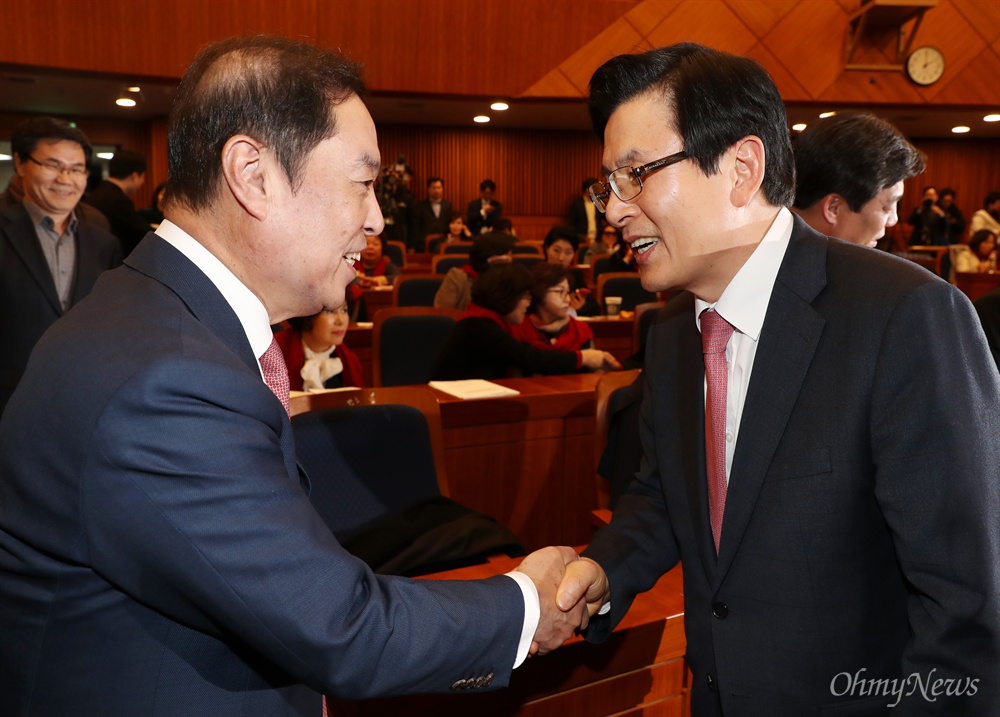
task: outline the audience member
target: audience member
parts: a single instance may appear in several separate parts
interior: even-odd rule
[[[597,209],[592,200],[589,193],[589,188],[599,180],[595,178],[587,178],[583,182],[580,194],[572,200],[569,210],[569,224],[576,232],[581,242],[593,243],[598,240],[598,230],[604,222],[604,214]]]
[[[134,198],[139,189],[144,185],[147,162],[143,155],[127,149],[119,149],[109,161],[109,177],[87,195],[88,202],[100,210],[108,219],[112,233],[118,238],[122,248],[123,257],[127,257],[150,230],[150,225],[137,211],[134,204]]]
[[[434,306],[440,308],[452,308],[464,311],[470,302],[472,285],[474,281],[496,263],[510,263],[512,259],[512,242],[507,236],[490,234],[475,240],[469,254],[469,262],[461,266],[450,269],[445,276],[435,296]]]
[[[493,229],[497,220],[502,216],[503,205],[494,199],[494,194],[496,190],[496,184],[490,179],[484,179],[479,186],[481,194],[479,198],[469,203],[467,212],[469,229],[474,234],[485,234]]]
[[[621,236],[619,230],[610,224],[605,224],[601,231],[600,236],[590,243],[584,255],[584,264],[593,265],[594,259],[607,256],[616,251],[621,243]]]
[[[903,195],[905,180],[924,171],[925,158],[887,121],[867,113],[840,113],[811,123],[797,138],[795,146],[796,182],[795,211],[817,232],[874,249],[886,231],[898,223],[898,204]]]
[[[513,225],[512,220],[507,217],[498,217],[495,221],[491,230],[485,233],[488,234],[496,234],[516,237],[516,232]]]
[[[514,327],[523,321],[531,299],[531,290],[534,283],[531,272],[520,264],[509,263],[494,267],[477,279],[472,287],[472,300],[456,324],[431,373],[434,380],[495,379],[518,375],[542,375],[575,373],[584,369],[611,370],[620,368],[620,364],[608,353],[592,349],[565,351],[537,349],[520,342],[514,335]]]
[[[289,328],[279,331],[274,337],[282,351],[288,371],[290,391],[312,391],[348,387],[364,387],[362,364],[357,355],[348,348],[344,342],[350,319],[348,303],[346,302],[336,309],[330,310],[325,309],[311,316],[288,319]]]
[[[573,228],[565,225],[550,228],[543,242],[543,250],[548,263],[567,269],[571,275],[570,286],[572,292],[570,296],[570,308],[575,315],[588,316],[595,316],[600,314],[600,308],[597,304],[596,300],[587,284],[582,271],[575,267],[577,251],[579,247],[579,238]]]
[[[985,272],[996,268],[997,234],[987,229],[981,229],[974,234],[967,245],[960,245],[961,251],[955,252],[954,271],[959,272]]]
[[[410,243],[419,251],[424,247],[426,236],[430,234],[447,234],[450,220],[453,213],[451,202],[443,199],[443,181],[440,177],[432,176],[427,181],[427,198],[417,203],[413,212],[414,220],[414,242]]]
[[[435,254],[439,253],[443,245],[451,244],[455,242],[464,241],[469,241],[474,237],[465,224],[463,216],[460,212],[452,211],[449,220],[447,227],[447,232],[443,237],[431,240],[427,246],[428,253]]]
[[[380,286],[392,285],[401,272],[384,253],[384,247],[385,235],[370,235],[366,237],[366,247],[362,253],[359,261],[355,263],[355,270],[357,274],[357,281],[359,285],[366,288]]]
[[[966,222],[962,213],[955,202],[956,194],[955,190],[951,188],[943,188],[940,193],[938,204],[944,213],[946,224],[948,244],[957,244],[962,242],[966,226]]]
[[[945,212],[938,204],[938,193],[936,187],[929,186],[924,189],[923,199],[920,206],[914,208],[908,221],[909,225],[913,226],[910,243],[914,245],[925,245],[946,246],[950,244],[948,233],[948,226]]]
[[[989,192],[984,199],[984,208],[976,211],[971,218],[970,227],[970,234],[973,234],[981,229],[989,229],[1000,235],[1000,192]]]
[[[390,694],[499,688],[529,651],[547,652],[571,635],[583,616],[562,614],[554,605],[556,585],[573,550],[551,549],[531,554],[513,574],[482,581],[419,581],[377,574],[341,548],[308,499],[308,479],[297,465],[288,408],[288,372],[269,326],[342,304],[366,235],[380,234],[384,223],[373,187],[380,161],[375,126],[361,99],[364,88],[355,64],[334,53],[281,37],[254,36],[214,42],[201,52],[177,88],[168,131],[169,184],[163,224],[39,342],[0,426],[0,715],[178,715],[320,717],[322,693],[353,699]],[[19,169],[28,157],[50,183],[63,179],[82,192],[86,140],[69,133],[30,152],[18,146]],[[76,198],[59,185],[61,215],[71,215]]]
[[[147,223],[154,229],[163,221],[162,207],[167,183],[163,181],[155,187],[152,193],[150,206],[139,210],[140,214]]]
[[[531,291],[531,302],[525,320],[513,326],[513,336],[523,343],[536,348],[550,350],[574,351],[593,348],[593,333],[589,326],[570,315],[570,298],[571,290],[569,286],[570,272],[565,268],[543,262],[532,266],[531,272],[534,282]]]
[[[78,129],[60,120],[41,117],[24,120],[15,127],[10,141],[18,184],[8,189],[8,204],[0,217],[0,393],[0,413],[4,409],[21,378],[33,348],[48,328],[89,293],[102,272],[121,263],[121,250],[117,239],[106,231],[78,217],[92,149],[87,137]],[[13,200],[19,188],[22,198]]]
[[[987,715],[1000,703],[997,667],[1000,663],[1000,420],[1000,381],[972,307],[957,289],[907,260],[823,236],[787,210],[795,195],[795,166],[783,100],[764,68],[751,59],[688,43],[611,58],[590,80],[590,113],[610,174],[595,198],[632,246],[647,291],[684,290],[657,315],[648,338],[639,429],[643,455],[639,472],[617,504],[611,523],[593,536],[581,560],[568,565],[559,598],[567,608],[586,598],[591,619],[583,635],[590,641],[606,640],[639,594],[679,563],[683,571],[686,664],[691,670],[690,712],[696,717],[840,715]],[[866,685],[938,684],[938,694],[895,691],[890,699],[841,686],[862,676]],[[944,695],[942,684],[976,686]]]
[[[14,174],[9,181],[6,189],[0,195],[0,214],[12,207],[20,204],[24,197],[23,181],[19,175]],[[80,199],[74,210],[79,220],[99,227],[110,234],[110,226],[106,217],[98,210]]]

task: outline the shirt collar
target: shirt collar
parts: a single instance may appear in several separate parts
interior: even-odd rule
[[[271,344],[273,337],[266,309],[262,303],[219,259],[193,237],[168,220],[164,220],[154,232],[179,251],[204,273],[220,292],[236,314],[245,332],[255,357],[261,357]]]
[[[40,207],[33,202],[26,195],[22,200],[22,203],[32,220],[34,226],[42,225],[45,229],[55,232],[55,227],[54,220]],[[67,225],[67,231],[73,234],[76,234],[77,224],[77,218],[74,210],[70,213]]]
[[[782,207],[758,246],[730,282],[716,303],[712,305],[699,299],[695,300],[696,319],[700,332],[700,315],[705,309],[713,308],[739,332],[757,341],[760,334],[777,274],[789,242],[793,226],[793,216],[787,208]]]

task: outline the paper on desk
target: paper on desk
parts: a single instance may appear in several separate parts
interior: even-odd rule
[[[469,399],[519,395],[519,391],[488,381],[480,379],[471,379],[467,380],[447,381],[429,381],[431,387],[462,399]]]

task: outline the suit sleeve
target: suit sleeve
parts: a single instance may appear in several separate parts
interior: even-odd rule
[[[517,584],[504,577],[485,581],[440,582],[378,576],[340,547],[310,504],[297,478],[294,458],[282,450],[280,434],[291,429],[279,404],[253,373],[209,361],[171,357],[130,378],[109,401],[96,430],[82,480],[81,513],[86,516],[85,538],[94,569],[123,593],[183,624],[249,645],[301,681],[326,693],[353,699],[376,695],[448,690],[457,678],[494,673],[494,686],[504,686],[510,677],[523,619],[523,601]]]
[[[445,276],[441,285],[435,295],[434,304],[435,308],[458,308],[462,292],[457,280],[453,272],[462,270],[453,268]]]
[[[902,675],[932,673],[943,678],[980,678],[981,704],[1000,704],[996,679],[1000,656],[1000,570],[1000,483],[997,479],[1000,462],[1000,376],[992,367],[984,337],[969,301],[951,285],[937,282],[923,284],[902,299],[888,321],[876,359],[870,423],[873,462],[876,467],[876,498],[891,532],[898,560],[909,586],[908,610],[911,638],[903,656]]]

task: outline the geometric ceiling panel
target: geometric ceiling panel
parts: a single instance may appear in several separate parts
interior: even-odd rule
[[[768,33],[771,29],[799,3],[799,0],[770,0],[766,2],[747,2],[743,0],[727,0],[726,6],[744,22],[757,37],[761,37]]]
[[[777,23],[773,29],[762,38],[775,57],[795,76],[813,98],[818,98],[843,72],[844,45],[848,22],[848,12],[837,3],[806,2],[798,4]]]
[[[949,0],[955,11],[963,15],[974,29],[987,43],[991,43],[995,40],[1000,39],[1000,13],[997,0]]]
[[[933,85],[920,89],[920,93],[925,101],[931,101],[949,84],[961,75],[966,65],[979,55],[987,43],[975,30],[960,12],[951,7],[943,7],[951,4],[946,2],[927,12],[917,34],[912,49],[928,44],[945,50],[945,73],[941,80]],[[1000,0],[995,5],[1000,8]]]
[[[813,99],[798,81],[791,72],[786,69],[762,43],[759,43],[744,54],[761,64],[767,70],[775,84],[783,100],[787,102],[809,101]]]
[[[951,76],[950,80],[935,97],[935,103],[946,104],[980,104],[1000,108],[1000,54],[991,48],[986,47],[957,73]]]
[[[682,3],[648,34],[647,38],[655,48],[682,42],[693,42],[710,46],[736,54],[743,54],[757,42],[757,38],[736,14],[732,12],[726,4],[719,2],[699,2],[695,3]]]

